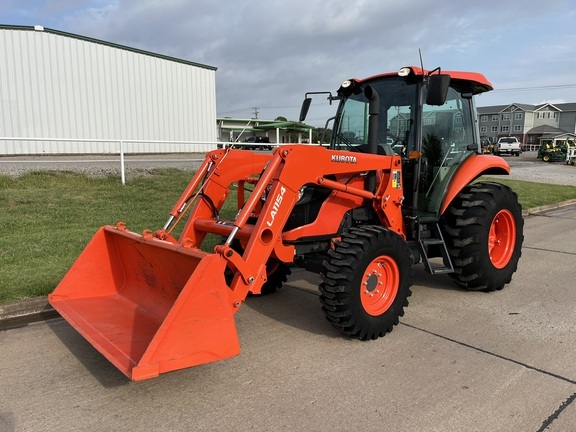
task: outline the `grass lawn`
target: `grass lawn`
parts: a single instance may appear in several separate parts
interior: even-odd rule
[[[31,173],[15,178],[0,175],[0,226],[2,230],[0,237],[0,303],[46,295],[53,290],[99,227],[103,225],[113,225],[123,220],[131,231],[140,232],[147,228],[160,229],[166,221],[172,207],[192,176],[191,172],[172,169],[162,169],[137,177],[122,187],[117,177],[93,177],[77,173],[44,171]],[[496,180],[511,186],[518,194],[524,209],[576,198],[576,187],[547,185],[502,179]],[[235,210],[229,208],[226,217],[231,217]]]
[[[572,199],[576,199],[576,186],[544,184],[517,180],[512,180],[505,177],[485,177],[480,180],[482,180],[498,182],[510,186],[518,195],[519,201],[522,205],[523,209],[528,209],[553,204]]]
[[[165,223],[174,204],[191,177],[191,173],[177,170],[156,170],[153,174],[140,177],[123,187],[116,176],[106,177],[92,177],[78,173],[45,171],[30,173],[17,178],[0,176],[0,225],[2,232],[0,239],[0,263],[2,261],[0,283],[0,302],[46,295],[52,291],[98,228],[103,225],[113,225],[120,221],[125,221],[131,231],[141,232],[144,228],[158,229]]]

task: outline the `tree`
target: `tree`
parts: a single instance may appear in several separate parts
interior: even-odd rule
[[[438,136],[430,133],[428,133],[423,140],[423,155],[427,160],[428,164],[427,181],[431,181],[433,177],[434,168],[440,166],[443,156],[442,143]]]
[[[316,144],[321,142],[323,136],[324,136],[324,140],[323,140],[322,144],[329,143],[331,139],[332,131],[331,129],[317,128],[316,128],[312,130],[312,142]]]

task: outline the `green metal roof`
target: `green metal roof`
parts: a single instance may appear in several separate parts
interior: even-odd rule
[[[298,132],[306,132],[314,128],[314,127],[301,122],[291,121],[274,121],[272,122],[268,122],[264,124],[260,124],[252,128],[255,130],[268,131],[278,129],[293,131]]]

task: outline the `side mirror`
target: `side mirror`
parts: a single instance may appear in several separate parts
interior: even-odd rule
[[[428,88],[426,100],[426,104],[431,105],[442,105],[445,103],[450,83],[450,75],[444,74],[438,74],[429,76]]]
[[[312,101],[312,99],[308,97],[306,97],[303,102],[300,113],[299,117],[299,121],[302,122],[305,120]]]

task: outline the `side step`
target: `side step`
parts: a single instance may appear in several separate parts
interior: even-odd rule
[[[445,274],[454,272],[454,269],[445,241],[438,223],[432,223],[434,224],[420,225],[420,227],[426,226],[430,229],[426,234],[424,238],[421,230],[420,232],[418,244],[422,258],[422,262],[426,271],[432,274]],[[440,252],[440,256],[442,259],[442,263],[434,262],[430,261],[435,257],[439,258],[437,253],[430,257],[430,248],[434,248]]]

